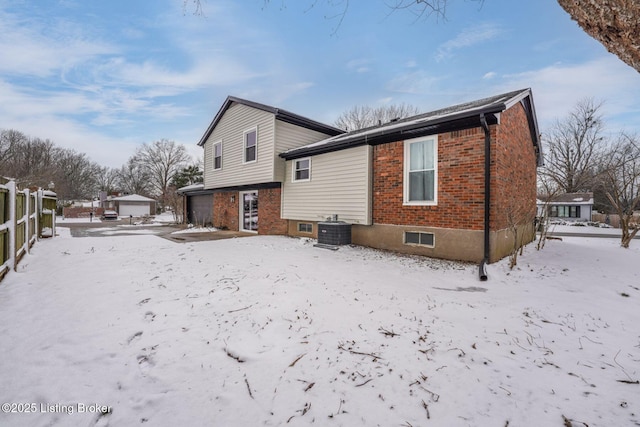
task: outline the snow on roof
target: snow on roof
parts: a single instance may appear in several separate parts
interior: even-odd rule
[[[114,198],[111,200],[118,201],[136,201],[143,202],[156,201],[153,199],[149,198],[136,194],[132,194],[134,195],[130,195],[119,197]]]
[[[552,204],[594,204],[593,193],[588,192],[583,193],[569,193],[561,194],[549,197],[547,196],[539,196],[539,200],[543,203],[548,200]]]
[[[193,184],[182,187],[177,190],[178,193],[189,192],[189,191],[200,190],[204,189],[204,183],[195,183],[197,184]]]

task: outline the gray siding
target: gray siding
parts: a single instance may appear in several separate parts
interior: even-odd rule
[[[339,220],[355,224],[371,225],[371,147],[363,146],[335,152],[322,154],[311,157],[311,180],[303,182],[292,182],[292,175],[293,161],[286,161],[286,170],[283,190],[282,217],[286,219],[312,221],[321,221],[335,214],[339,215]]]
[[[275,155],[274,138],[275,118],[273,114],[241,104],[233,104],[225,113],[204,145],[204,185],[206,189],[271,182],[275,180],[274,171]],[[257,126],[257,162],[243,164],[243,132]],[[222,169],[213,171],[213,144],[222,140]]]

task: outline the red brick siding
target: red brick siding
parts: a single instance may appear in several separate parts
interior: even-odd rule
[[[258,234],[275,235],[286,235],[288,230],[288,221],[284,219],[281,219],[281,188],[274,188],[272,189],[261,189],[258,193]]]
[[[527,224],[533,221],[536,211],[536,162],[535,153],[525,111],[519,103],[501,114],[501,123],[496,130],[498,143],[492,145],[492,156],[495,164],[492,169],[491,230],[501,230],[509,227],[511,222],[518,224]]]
[[[373,223],[380,224],[410,225],[475,230],[484,230],[484,130],[479,127],[438,135],[438,181],[437,206],[403,206],[403,185],[404,141],[374,146],[373,171]],[[535,212],[536,184],[536,167],[535,156],[525,112],[521,105],[517,104],[502,114],[500,125],[490,126],[492,151],[491,172],[492,193],[491,200],[491,231],[508,228],[508,216],[515,218],[515,223],[525,223],[533,219]]]
[[[213,227],[235,231],[239,230],[238,222],[239,218],[239,193],[236,191],[231,191],[227,192],[222,192],[214,193],[213,198]]]
[[[403,181],[404,141],[381,145],[374,147],[373,168],[374,172],[373,187],[373,222],[379,224],[411,225],[479,230],[483,229],[484,175],[484,133],[481,127],[438,135],[438,206],[403,206]]]
[[[258,234],[273,235],[287,235],[288,221],[281,218],[281,188],[275,188],[273,189],[262,189],[258,190]],[[214,192],[213,199],[213,224],[215,228],[227,229],[235,231],[239,231],[239,207],[240,195],[238,191]]]

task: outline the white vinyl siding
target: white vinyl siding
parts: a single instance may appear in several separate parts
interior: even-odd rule
[[[275,118],[273,114],[241,104],[234,104],[229,107],[222,117],[204,145],[205,166],[204,179],[205,188],[217,188],[230,186],[247,185],[275,181],[275,173],[276,155],[274,147],[274,126]],[[258,146],[257,161],[249,163],[244,163],[244,137],[245,131],[257,128]],[[214,142],[224,141],[224,149],[222,161],[223,169],[213,170]]]
[[[282,218],[287,219],[305,221],[322,221],[334,215],[338,215],[339,220],[355,224],[371,225],[371,146],[361,146],[335,152],[322,154],[311,157],[313,167],[311,180],[302,182],[292,182],[294,160],[287,161],[286,179],[283,185],[282,198]]]
[[[291,149],[300,147],[305,145],[323,140],[329,138],[330,136],[322,133],[304,128],[288,123],[280,121],[276,121],[276,155]],[[285,179],[285,163],[284,159],[278,157],[276,161],[276,172],[275,170],[276,181],[283,182]]]

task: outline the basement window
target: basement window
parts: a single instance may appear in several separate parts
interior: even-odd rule
[[[404,237],[404,243],[410,245],[421,245],[430,247],[434,247],[435,238],[433,233],[419,232],[405,232]]]
[[[299,232],[308,233],[312,233],[313,231],[313,224],[309,223],[298,223],[298,230]]]

